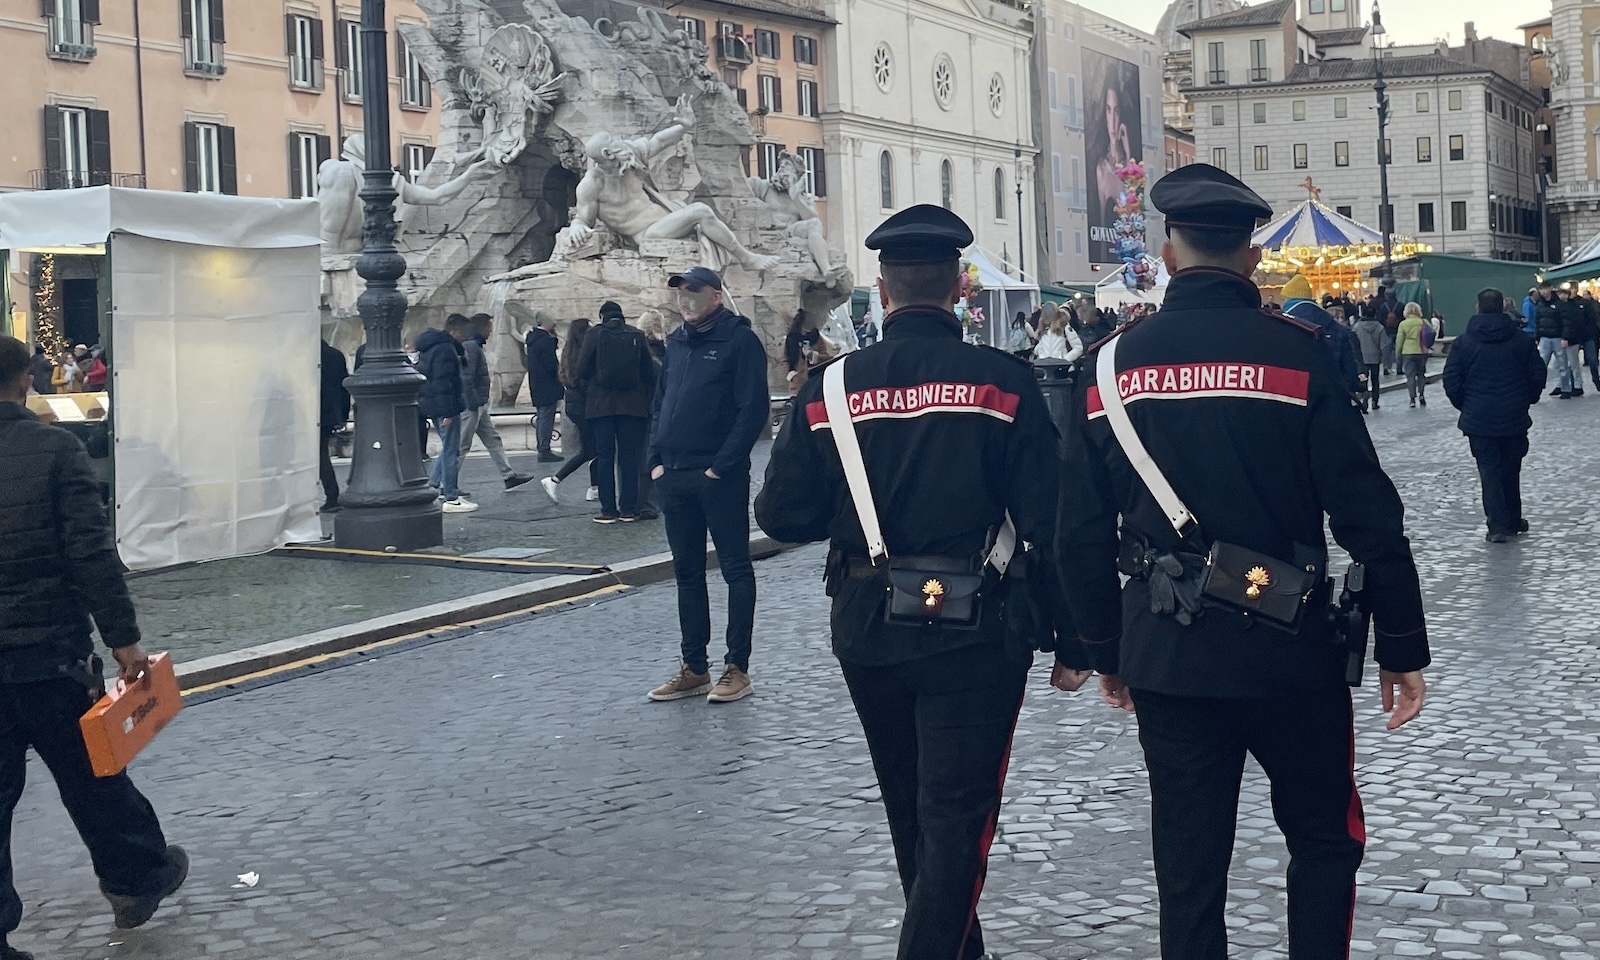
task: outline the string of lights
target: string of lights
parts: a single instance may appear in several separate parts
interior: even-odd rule
[[[62,315],[56,280],[55,254],[45,253],[38,256],[36,267],[37,281],[34,292],[36,327],[36,342],[43,347],[50,356],[57,356],[67,347],[61,331]]]

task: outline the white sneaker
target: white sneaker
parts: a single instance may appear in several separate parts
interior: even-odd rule
[[[540,484],[544,491],[553,503],[559,503],[558,494],[558,482],[552,476],[541,479]]]
[[[441,508],[444,512],[451,513],[463,513],[475,511],[479,508],[479,504],[459,498],[452,500],[447,500],[442,503]]]
[[[599,497],[598,486],[590,486],[587,490],[585,500],[589,502],[593,502],[598,501]]]

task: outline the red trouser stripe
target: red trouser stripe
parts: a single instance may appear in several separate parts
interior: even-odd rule
[[[1026,694],[1025,688],[1014,711],[1011,730],[1008,734],[1006,749],[1001,758],[996,787],[996,797],[994,809],[987,822],[978,849],[979,864],[969,909],[968,920],[957,946],[956,960],[964,960],[961,953],[977,919],[977,909],[986,878],[987,860],[996,831],[1005,782],[1008,773],[1010,756],[1013,748],[1015,731]]]
[[[1355,776],[1356,748],[1355,731],[1352,721],[1350,755],[1351,783],[1351,792],[1347,814],[1347,832],[1351,838],[1364,846],[1366,841],[1366,832],[1361,799]],[[1356,893],[1353,883],[1350,895],[1349,919],[1347,925],[1346,948],[1346,959],[1350,956],[1350,943],[1353,938],[1353,925],[1355,917]]]

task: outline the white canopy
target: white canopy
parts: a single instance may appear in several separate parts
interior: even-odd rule
[[[1039,291],[1038,283],[1025,279],[1020,279],[1010,276],[1007,272],[996,266],[987,253],[979,247],[973,246],[963,253],[962,258],[978,267],[980,283],[987,289]]]
[[[1160,258],[1153,258],[1157,269],[1155,286],[1143,291],[1129,290],[1123,281],[1123,274],[1127,267],[1125,263],[1096,283],[1095,294],[1096,307],[1109,309],[1126,304],[1149,303],[1159,306],[1164,300],[1165,290],[1170,280],[1170,275]]]
[[[318,473],[320,238],[316,200],[286,201],[97,187],[74,190],[0,194],[0,249],[37,253],[110,253],[110,316],[101,320],[102,343],[108,347],[118,548],[124,562],[133,570],[245,555],[321,535],[315,512]]]

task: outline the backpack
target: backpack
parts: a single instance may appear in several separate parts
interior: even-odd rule
[[[1422,325],[1419,331],[1419,340],[1421,348],[1424,353],[1431,351],[1435,343],[1435,332],[1431,324],[1425,320]]]
[[[595,359],[595,383],[602,388],[615,391],[630,391],[639,385],[642,362],[643,338],[634,331],[602,325],[597,336]]]

